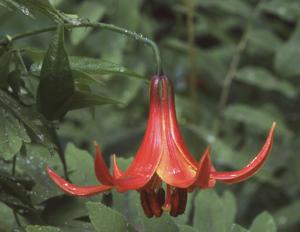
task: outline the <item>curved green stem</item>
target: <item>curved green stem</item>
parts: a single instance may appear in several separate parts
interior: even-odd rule
[[[86,27],[99,28],[108,30],[123,34],[140,41],[146,44],[151,47],[155,56],[156,66],[156,70],[158,75],[162,74],[161,60],[160,53],[159,49],[155,42],[144,36],[135,32],[110,24],[102,23],[81,23],[79,24],[64,24],[64,27],[68,29],[75,28]],[[49,27],[32,31],[20,34],[10,37],[10,41],[13,41],[21,39],[35,35],[47,32],[56,30],[58,26],[53,26]],[[7,39],[6,41],[0,41],[0,45],[3,44],[7,43]]]

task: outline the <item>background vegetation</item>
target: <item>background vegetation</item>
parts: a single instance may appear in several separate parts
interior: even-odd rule
[[[297,232],[300,228],[300,134],[299,82],[300,74],[300,2],[296,0],[96,0],[87,1],[0,0],[0,231],[160,231],[160,227],[167,231],[235,232],[242,231],[260,232],[271,231]],[[96,139],[100,143],[108,162],[111,154],[116,153],[125,168],[137,149],[145,128],[148,110],[148,80],[156,72],[152,50],[138,40],[140,33],[154,40],[160,48],[164,71],[175,82],[177,114],[182,131],[190,149],[197,159],[207,145],[211,143],[213,160],[219,170],[237,169],[246,165],[260,148],[273,121],[278,125],[272,152],[263,169],[251,180],[232,186],[219,185],[213,190],[198,191],[189,195],[188,209],[184,215],[174,219],[166,215],[158,219],[146,219],[141,211],[137,193],[131,192],[124,194],[113,193],[85,199],[66,197],[48,178],[44,169],[46,163],[62,175],[67,175],[74,183],[83,185],[97,182],[92,171],[93,161],[92,141]],[[88,22],[106,22],[137,32],[136,39],[99,28],[70,28]],[[55,28],[62,24],[70,25],[45,33],[24,37],[15,35],[51,26]]]

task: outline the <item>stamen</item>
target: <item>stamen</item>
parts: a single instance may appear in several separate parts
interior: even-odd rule
[[[167,186],[167,195],[163,206],[162,207],[163,210],[167,212],[170,212],[171,211],[172,203],[171,205],[172,201],[172,186],[168,185]]]
[[[163,211],[162,212],[161,205],[160,207],[158,200],[157,202],[157,197],[156,193],[152,190],[151,192],[151,190],[147,192],[148,199],[150,204],[151,209],[153,213],[156,217],[160,217]]]
[[[148,193],[144,190],[140,191],[140,198],[142,207],[146,216],[149,218],[153,217],[153,213],[151,209],[147,194]]]
[[[159,188],[156,194],[156,198],[159,205],[161,207],[164,205],[165,201],[165,192],[163,188]]]
[[[176,217],[178,216],[178,211],[180,203],[180,199],[179,190],[178,188],[175,188],[172,194],[172,201],[171,203],[172,205],[170,213],[171,216]]]
[[[180,215],[184,213],[186,208],[187,202],[187,190],[185,189],[178,189],[179,195],[179,206],[178,208],[177,215]]]

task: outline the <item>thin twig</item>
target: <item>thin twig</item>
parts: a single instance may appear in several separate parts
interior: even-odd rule
[[[249,28],[248,26],[245,32],[238,43],[236,52],[232,58],[232,59],[230,63],[229,68],[224,80],[219,102],[218,107],[218,116],[219,120],[222,118],[224,109],[225,109],[228,99],[231,88],[232,83],[237,71],[240,61],[242,52],[245,50],[248,38]]]
[[[187,10],[187,18],[186,22],[187,30],[188,50],[189,59],[190,67],[191,70],[189,83],[191,92],[191,96],[194,100],[195,99],[195,95],[197,95],[196,82],[197,75],[196,60],[195,39],[195,25],[194,21],[195,11],[195,7],[193,1],[194,0],[184,0]]]
[[[27,75],[28,73],[28,71],[22,56],[19,49],[16,50],[16,55],[19,60],[20,63],[25,74]]]
[[[195,30],[194,32],[195,27],[194,22],[195,6],[193,0],[184,0],[184,3],[187,9],[187,19],[186,23],[187,29],[188,51],[188,55],[190,68],[189,81],[190,97],[192,101],[195,105],[193,108],[195,109],[199,108],[197,98],[197,88],[196,83],[197,79],[196,60],[195,39]],[[192,114],[195,115],[197,114]]]
[[[22,228],[22,225],[20,221],[17,212],[16,214],[16,210],[13,210],[13,214],[17,225]]]
[[[16,166],[17,155],[15,155],[13,156],[12,165],[12,175],[15,176]]]
[[[259,0],[254,8],[247,24],[246,28],[237,45],[235,53],[233,56],[231,61],[229,67],[228,71],[224,79],[223,85],[220,96],[218,107],[218,111],[214,124],[214,129],[215,135],[218,135],[220,130],[220,123],[223,117],[224,111],[226,107],[228,100],[232,84],[237,72],[240,62],[242,54],[246,48],[247,47],[248,37],[249,34],[252,29],[253,23],[252,25],[253,20],[259,9],[260,4],[265,0]]]

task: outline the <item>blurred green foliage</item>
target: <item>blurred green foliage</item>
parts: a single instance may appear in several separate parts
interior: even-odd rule
[[[0,0],[0,231],[159,231],[163,231],[258,232],[274,231],[295,232],[300,231],[300,158],[299,154],[300,142],[300,64],[300,2],[296,0],[95,0],[88,1],[39,0]],[[93,160],[92,140],[96,140],[100,143],[108,163],[111,154],[116,153],[125,169],[139,144],[147,121],[148,93],[147,81],[156,71],[152,51],[136,39],[97,28],[64,28],[61,24],[76,25],[91,22],[111,23],[151,38],[158,44],[161,52],[164,71],[175,82],[177,114],[185,140],[194,154],[201,154],[209,142],[212,148],[213,160],[218,170],[239,169],[248,163],[261,146],[272,121],[276,121],[278,126],[271,155],[262,170],[252,179],[234,186],[217,185],[216,190],[203,190],[190,194],[186,213],[176,218],[165,215],[157,219],[147,219],[141,210],[138,193],[130,192],[123,194],[115,192],[85,199],[76,199],[64,195],[47,177],[44,167],[48,165],[77,184],[83,185],[97,183],[92,172]],[[13,40],[13,36],[54,25],[57,30]]]

